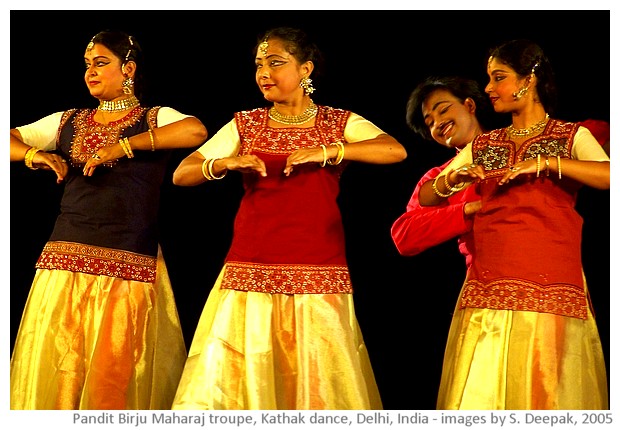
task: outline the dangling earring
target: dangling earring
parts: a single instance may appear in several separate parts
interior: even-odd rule
[[[530,75],[526,78],[526,86],[522,88],[517,92],[515,92],[512,94],[515,101],[517,101],[521,99],[528,91],[529,90],[529,86],[532,82],[532,81],[535,76],[535,71],[539,64],[540,63],[537,63],[532,67]]]
[[[122,83],[122,90],[124,94],[129,95],[133,94],[134,80],[130,77],[126,77]]]
[[[315,90],[315,89],[312,85],[312,80],[308,77],[303,77],[300,82],[300,87],[304,89],[304,94],[307,95],[312,94]]]
[[[523,87],[517,92],[515,92],[512,94],[515,101],[517,101],[521,99],[527,92],[528,91],[528,87]]]
[[[134,84],[133,78],[126,76],[122,83],[122,90],[124,94],[129,95],[133,94]],[[123,75],[126,75],[125,68],[125,64],[121,64],[121,71]]]

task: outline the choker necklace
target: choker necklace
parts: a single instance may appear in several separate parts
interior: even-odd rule
[[[98,109],[102,111],[111,112],[118,112],[134,108],[134,107],[139,106],[140,102],[135,96],[131,96],[131,97],[119,100],[113,101],[100,101]]]
[[[309,106],[299,115],[284,115],[279,112],[275,107],[270,108],[268,114],[269,118],[279,123],[290,125],[298,125],[303,124],[307,122],[311,119],[317,115],[318,108],[311,99]]]
[[[514,137],[528,137],[538,132],[544,128],[549,118],[549,114],[546,114],[545,118],[539,122],[535,124],[530,127],[522,129],[516,129],[511,125],[507,127],[507,133]]]

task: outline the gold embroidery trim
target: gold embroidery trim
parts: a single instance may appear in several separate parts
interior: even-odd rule
[[[349,294],[353,292],[349,272],[347,266],[333,265],[288,265],[227,262],[221,286],[222,289],[232,289],[241,291],[277,294]]]
[[[566,284],[558,284],[542,285],[531,282],[513,279],[500,279],[485,284],[476,280],[466,281],[460,303],[460,308],[483,308],[505,310],[540,312],[583,319],[587,319],[587,303],[584,290],[576,285]]]
[[[119,278],[144,282],[155,282],[156,268],[157,258],[126,251],[70,242],[53,241],[46,244],[36,264],[36,269],[65,270]]]

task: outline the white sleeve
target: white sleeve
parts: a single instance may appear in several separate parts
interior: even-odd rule
[[[196,150],[207,159],[228,157],[237,155],[239,151],[241,142],[235,120],[233,119],[219,130],[219,131]]]
[[[605,152],[601,145],[586,127],[580,126],[575,136],[571,153],[572,159],[594,161],[610,161],[609,157]]]
[[[28,145],[46,151],[51,151],[56,149],[56,139],[63,113],[62,111],[47,116],[37,121],[27,125],[16,127],[21,135],[24,142]]]
[[[344,135],[346,142],[355,142],[365,140],[372,139],[383,133],[383,131],[371,122],[357,114],[351,113],[345,126]]]
[[[158,112],[157,117],[157,126],[160,127],[167,125],[192,116],[183,114],[170,107],[161,107]]]
[[[444,169],[438,176],[444,175],[447,172],[458,169],[458,168],[469,165],[473,163],[472,146],[472,142],[470,142],[462,149]]]

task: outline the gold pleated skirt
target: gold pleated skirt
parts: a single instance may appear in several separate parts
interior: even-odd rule
[[[159,253],[155,284],[60,270],[37,269],[17,335],[10,368],[10,409],[89,409],[93,410],[156,409],[170,409],[186,357],[186,351],[173,294],[164,261]]]
[[[437,409],[456,410],[587,410],[608,409],[608,395],[605,362],[596,322],[589,310],[586,320],[545,313],[471,308],[459,309],[457,305],[452,321],[446,348],[437,405]]]
[[[223,270],[208,298],[194,337],[172,409],[286,410],[305,409],[325,410],[329,409],[350,410],[383,409],[369,358],[355,314],[352,294],[273,294],[220,289]]]

